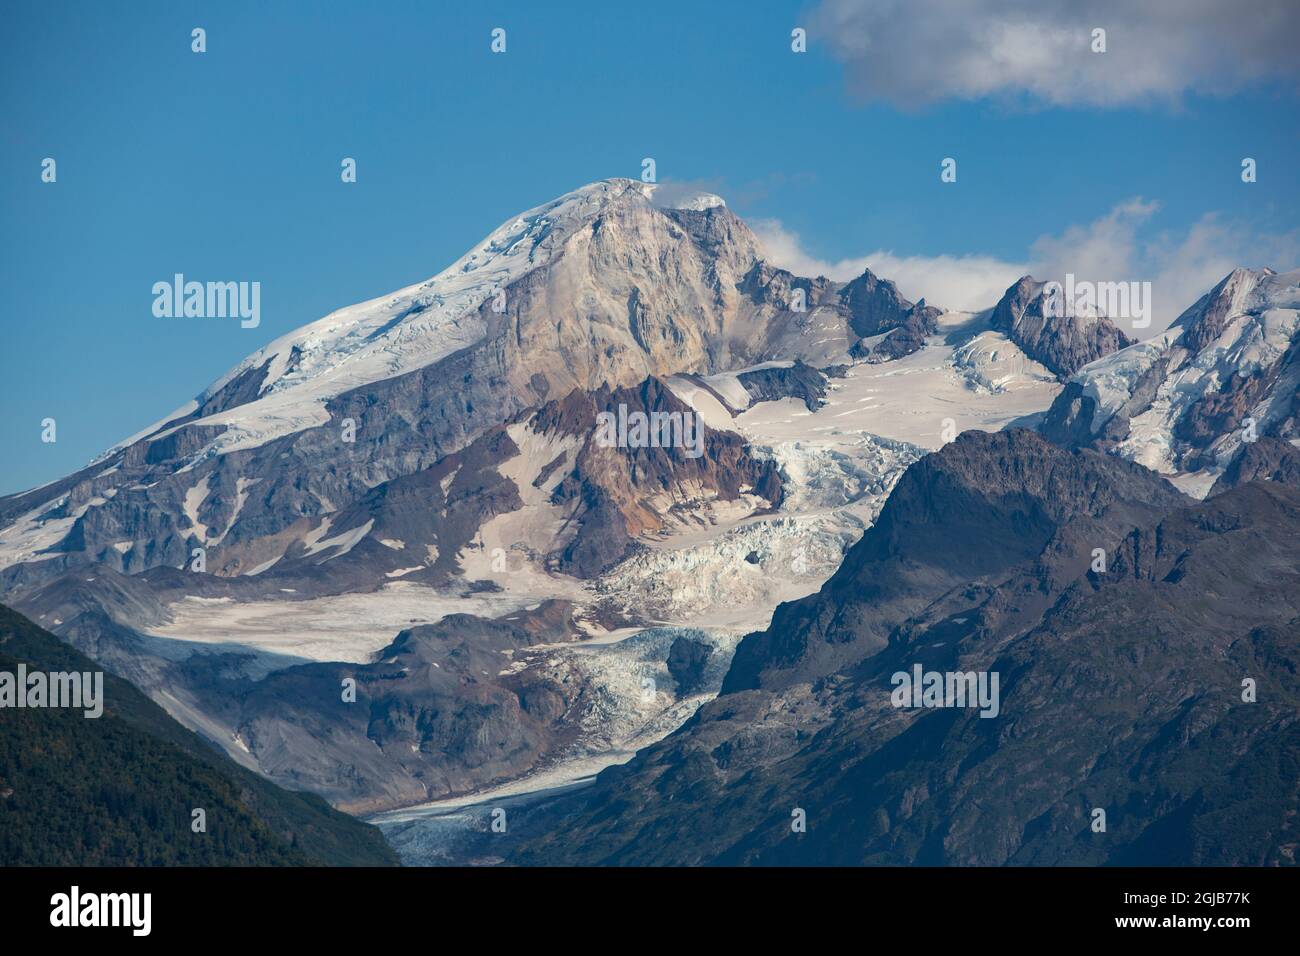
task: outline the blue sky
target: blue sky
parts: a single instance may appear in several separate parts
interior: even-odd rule
[[[508,216],[597,178],[639,175],[642,157],[655,157],[660,180],[702,183],[773,235],[798,245],[784,257],[832,264],[887,251],[902,259],[981,256],[1012,266],[1057,261],[1062,244],[1134,245],[1126,261],[1167,270],[1182,255],[1290,256],[1300,209],[1296,88],[1284,65],[1225,91],[1184,76],[1173,58],[1151,95],[1110,91],[1074,103],[1068,83],[1045,92],[1031,79],[985,95],[953,81],[923,103],[882,85],[857,63],[852,25],[832,32],[826,8],[775,3],[664,3],[650,5],[357,3],[9,3],[0,48],[0,280],[7,309],[0,363],[0,494],[52,480],[186,401],[248,353],[299,324],[435,274]],[[150,286],[179,272],[198,279],[257,280],[262,284],[262,325],[154,318]],[[908,33],[890,50],[912,62],[976,55]],[[1144,51],[1125,47],[1123,14],[1107,14],[1116,65]],[[809,24],[809,53],[790,52],[790,29]],[[338,164],[345,155],[358,160],[358,183],[341,184]],[[939,162],[958,159],[958,183],[940,183]],[[1257,159],[1259,182],[1241,183],[1241,157]],[[507,53],[490,53],[490,30],[507,29]],[[209,51],[191,53],[190,30],[205,27]],[[42,158],[57,159],[57,183],[40,182]],[[58,442],[39,441],[45,417],[58,420]],[[914,268],[903,291],[915,295],[926,274]],[[882,20],[876,51],[888,44],[890,23]],[[1289,270],[1297,261],[1249,261]]]

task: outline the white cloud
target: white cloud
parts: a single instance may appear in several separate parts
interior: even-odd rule
[[[1158,210],[1160,204],[1135,198],[1121,203],[1089,224],[1068,226],[1059,236],[1043,235],[1034,240],[1030,247],[1030,260],[1042,276],[1062,276],[1069,272],[1081,279],[1095,280],[1120,277],[1131,270],[1140,255],[1137,232]]]
[[[1028,263],[1009,263],[990,256],[900,256],[891,251],[879,250],[864,256],[827,261],[805,253],[797,234],[785,229],[778,220],[756,220],[751,224],[769,260],[780,267],[803,276],[823,275],[838,281],[846,281],[859,275],[868,268],[877,275],[894,281],[903,294],[914,301],[921,298],[945,308],[963,311],[977,311],[995,304],[1008,286],[1030,270]]]
[[[905,296],[957,311],[976,311],[993,306],[1011,284],[1026,273],[1042,280],[1073,274],[1079,280],[1152,282],[1153,322],[1141,334],[1144,338],[1163,330],[1182,312],[1234,268],[1269,266],[1283,272],[1300,265],[1300,232],[1256,235],[1207,213],[1182,235],[1167,232],[1146,236],[1160,206],[1156,202],[1135,198],[1122,202],[1089,224],[1071,225],[1058,234],[1042,234],[1029,244],[1026,260],[1014,262],[988,256],[901,256],[883,249],[863,256],[828,260],[808,254],[797,235],[775,220],[758,220],[752,224],[767,257],[774,264],[803,276],[823,275],[844,282],[868,268],[877,275],[894,281]]]
[[[1245,4],[1209,0],[845,0],[824,0],[810,21],[809,43],[824,42],[846,66],[849,87],[861,97],[913,107],[948,99],[974,100],[992,96],[1021,97],[1046,104],[1104,106],[1173,102],[1189,91],[1224,96],[1256,82],[1280,79],[1294,86],[1300,68],[1295,47],[1300,31],[1300,5],[1293,0],[1253,0]],[[1092,29],[1106,30],[1106,53],[1092,52]]]
[[[840,282],[858,276],[867,266],[867,257],[849,258],[833,262],[817,258],[804,250],[799,235],[786,229],[778,219],[753,219],[748,222],[758,238],[769,261],[796,274],[811,277],[822,275]]]
[[[1224,222],[1215,213],[1205,214],[1184,233],[1143,234],[1159,210],[1159,204],[1135,198],[1122,203],[1087,226],[1072,226],[1058,236],[1040,236],[1029,247],[1035,276],[1051,278],[1071,273],[1078,279],[1108,281],[1151,281],[1153,316],[1151,328],[1140,333],[1145,338],[1167,328],[1173,320],[1234,268],[1268,266],[1285,272],[1300,263],[1300,234],[1259,234]]]
[[[1284,234],[1254,234],[1238,225],[1225,223],[1213,214],[1206,214],[1182,237],[1160,236],[1143,247],[1145,261],[1137,265],[1138,270],[1144,268],[1153,273],[1154,329],[1163,329],[1196,300],[1233,269],[1242,266],[1256,268],[1268,266],[1280,272],[1294,270],[1300,263],[1300,232],[1294,230]]]

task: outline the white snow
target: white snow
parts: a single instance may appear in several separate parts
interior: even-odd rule
[[[245,573],[248,576],[255,576],[262,573],[272,567],[281,559],[282,555],[278,555],[270,559],[257,565]]]
[[[1131,396],[1138,380],[1165,354],[1174,346],[1183,333],[1181,328],[1172,328],[1160,336],[1134,345],[1106,356],[1079,370],[1071,379],[1082,384],[1084,395],[1092,398],[1097,405],[1091,427],[1094,435]]]
[[[1001,392],[1015,388],[1027,382],[1054,383],[1056,378],[1050,370],[1030,358],[1013,342],[1001,332],[989,330],[975,336],[953,351],[953,367],[959,371],[973,388],[992,392]]]
[[[658,184],[646,184],[640,187],[656,206],[666,208],[699,211],[726,206],[725,201],[717,195],[703,191],[693,191],[681,192],[673,187],[664,188]]]
[[[795,364],[790,361],[769,361],[730,371],[703,376],[699,378],[734,410],[743,411],[751,405],[752,397],[738,377],[748,372],[771,368],[789,368]],[[713,395],[682,376],[674,376],[667,380],[674,393],[704,415],[706,423],[713,427],[730,428],[730,413],[725,410]],[[721,415],[714,411],[715,408],[721,411]],[[720,423],[715,425],[711,417]]]
[[[732,414],[713,394],[683,376],[669,376],[665,382],[674,395],[694,410],[708,427],[719,430],[733,430]],[[747,406],[749,395],[745,392],[745,404]]]
[[[205,542],[211,533],[209,529],[199,518],[199,509],[209,494],[209,486],[211,475],[207,475],[186,491],[183,502],[183,511],[191,523],[194,533],[201,542]]]
[[[637,611],[651,621],[744,631],[765,628],[776,605],[815,592],[841,562],[844,550],[861,535],[862,527],[827,513],[823,515],[754,519],[719,534],[685,542],[673,537],[667,544],[634,555],[603,576],[597,584],[597,594]]]
[[[411,567],[395,569],[386,573],[385,577],[392,578],[398,578],[423,569],[425,565],[419,565]]]
[[[1300,271],[1283,274],[1237,270],[1229,278],[1229,316],[1221,334],[1194,356],[1182,345],[1185,330],[1202,316],[1198,309],[1189,309],[1167,333],[1104,357],[1080,370],[1073,378],[1097,404],[1091,428],[1095,434],[1132,395],[1140,377],[1163,357],[1169,364],[1149,408],[1129,421],[1129,434],[1114,448],[1117,454],[1166,475],[1187,494],[1204,497],[1241,448],[1242,439],[1238,430],[1225,433],[1209,446],[1215,465],[1193,473],[1180,473],[1177,467],[1174,434],[1178,422],[1197,401],[1218,390],[1235,373],[1248,375],[1277,361],[1300,331]],[[1300,370],[1293,370],[1286,379],[1275,384],[1270,395],[1251,410],[1260,434],[1277,418],[1287,413]]]
[[[813,413],[795,398],[751,405],[735,377],[709,376],[709,385],[747,410],[721,426],[744,434],[756,455],[778,461],[785,495],[779,514],[719,522],[705,529],[672,533],[612,569],[595,584],[596,594],[660,622],[703,627],[752,629],[765,627],[776,604],[816,591],[841,563],[843,553],[875,518],[905,466],[943,443],[945,420],[951,418],[954,434],[972,428],[997,430],[1011,420],[1046,409],[1060,388],[1052,375],[1002,335],[985,332],[956,349],[936,335],[921,352],[886,364],[853,366],[844,378],[831,380],[826,404]],[[698,411],[721,407],[707,392],[680,376],[668,380],[675,393]],[[948,325],[969,321],[970,316],[949,316]]]
[[[103,503],[105,499],[97,498],[75,510],[72,514],[61,518],[47,518],[41,517],[67,503],[67,494],[53,501],[45,503],[20,516],[7,527],[0,529],[0,569],[21,563],[48,560],[56,555],[40,553],[59,543],[70,531],[78,518],[90,507]]]
[[[320,527],[314,530],[315,537],[309,544],[305,539],[306,550],[302,556],[307,557],[321,552],[329,548],[339,549],[325,560],[331,560],[346,554],[362,540],[370,531],[374,524],[374,519],[370,519],[360,526],[329,538],[324,538],[319,536],[328,524],[330,519],[325,519]]]
[[[810,416],[803,403],[793,399],[757,404],[736,419],[736,429],[758,441],[789,441],[812,440],[831,445],[855,442],[863,433],[898,440],[932,451],[942,445],[948,419],[957,433],[973,428],[994,431],[1019,418],[1046,409],[1061,387],[1028,358],[1015,356],[1015,345],[1005,340],[994,363],[991,350],[967,349],[961,353],[938,335],[927,340],[926,348],[888,363],[854,365],[843,379],[832,379],[826,405]],[[980,381],[981,376],[997,387],[992,389]]]
[[[272,600],[239,603],[227,598],[188,597],[170,605],[171,623],[150,630],[152,635],[199,644],[236,645],[287,658],[279,666],[303,660],[322,661],[367,662],[402,630],[415,624],[434,623],[450,613],[465,613],[494,618],[521,610],[530,601],[494,593],[466,594],[436,590],[416,583],[395,581],[375,592],[329,596],[302,601]]]
[[[321,543],[331,526],[334,519],[330,516],[325,516],[317,526],[309,531],[303,537],[301,542],[308,556],[328,546]]]

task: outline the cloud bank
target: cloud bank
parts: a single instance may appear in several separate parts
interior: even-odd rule
[[[1238,4],[1212,0],[843,0],[826,0],[814,11],[809,30],[810,44],[823,43],[845,64],[848,87],[858,97],[913,108],[949,99],[970,100],[992,97],[1023,98],[1043,104],[1106,107],[1175,102],[1186,93],[1227,95],[1259,82],[1280,81],[1295,87],[1300,71],[1296,40],[1300,35],[1300,5],[1293,0],[1244,0]],[[1106,52],[1093,52],[1093,29],[1105,29]]]
[[[1060,279],[1070,272],[1079,280],[1152,282],[1153,324],[1140,333],[1145,338],[1164,330],[1182,312],[1236,266],[1269,267],[1286,272],[1300,263],[1300,232],[1258,235],[1207,213],[1183,234],[1152,231],[1160,204],[1133,197],[1090,223],[1069,226],[1058,234],[1044,234],[1030,241],[1024,261],[1010,261],[988,256],[903,256],[884,249],[861,256],[828,261],[806,251],[798,234],[769,218],[752,224],[767,257],[778,266],[804,276],[822,275],[844,282],[866,270],[894,281],[904,295],[952,310],[977,311],[993,306],[1012,283],[1027,274],[1041,280]]]

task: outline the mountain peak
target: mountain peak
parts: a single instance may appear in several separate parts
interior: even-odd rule
[[[1198,353],[1222,336],[1234,320],[1251,315],[1258,315],[1272,307],[1294,308],[1296,304],[1297,273],[1281,275],[1268,268],[1256,269],[1236,267],[1172,323],[1171,328],[1182,330],[1180,344],[1191,352]]]
[[[327,423],[326,402],[352,389],[427,367],[483,340],[490,332],[494,316],[504,314],[510,286],[549,266],[574,238],[621,219],[627,242],[643,252],[648,244],[673,242],[673,237],[651,223],[658,217],[703,217],[679,223],[693,240],[709,247],[710,254],[725,255],[733,269],[747,269],[758,256],[757,239],[717,196],[673,184],[652,184],[626,178],[614,178],[592,182],[517,215],[500,225],[451,265],[425,281],[337,311],[282,336],[247,357],[168,418],[110,450],[101,459],[143,436],[162,437],[172,427],[198,420],[224,430],[208,451],[216,454],[263,444],[271,438]]]
[[[1134,343],[1104,315],[1057,315],[1045,306],[1045,282],[1039,282],[1031,275],[1025,275],[1009,287],[994,309],[991,320],[995,329],[1004,333],[1031,358],[1041,363],[1063,380],[1091,362]]]
[[[1043,419],[1044,432],[1063,442],[1096,445],[1167,475],[1182,489],[1199,497],[1207,494],[1245,447],[1267,436],[1289,443],[1300,437],[1293,391],[1300,372],[1300,271],[1280,274],[1270,269],[1235,268],[1176,320],[1165,335],[1127,347],[1080,370]]]

